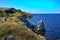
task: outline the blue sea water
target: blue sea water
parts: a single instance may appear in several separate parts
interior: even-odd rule
[[[37,26],[39,24],[37,24],[39,20],[43,20],[45,29],[46,30],[46,34],[45,32],[46,36],[50,39],[48,40],[60,40],[60,14],[31,14],[33,15],[33,19],[32,17],[29,21],[33,24]]]

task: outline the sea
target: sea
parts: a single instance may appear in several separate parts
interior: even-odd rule
[[[38,21],[41,20],[43,20],[45,29],[46,30],[45,35],[48,39],[49,40],[60,40],[60,14],[33,14],[32,13],[33,17],[29,19],[30,23],[31,23],[37,26],[38,25]]]

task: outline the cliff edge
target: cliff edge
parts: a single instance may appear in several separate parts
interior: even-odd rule
[[[29,27],[28,29],[28,25],[24,22],[26,21],[22,21],[20,18],[23,16],[27,19],[31,18],[33,16],[31,14],[24,12],[20,10],[16,10],[15,8],[0,8],[0,40],[46,40],[43,38],[44,37],[40,35],[40,36],[32,31]],[[23,17],[23,19],[24,19],[24,18]]]

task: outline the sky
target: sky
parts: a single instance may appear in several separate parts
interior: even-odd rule
[[[17,9],[21,9],[23,11],[31,13],[60,13],[60,0],[0,0],[0,7],[6,7],[11,8],[12,7]]]

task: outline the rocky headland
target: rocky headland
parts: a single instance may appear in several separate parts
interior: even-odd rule
[[[34,27],[36,26],[32,24],[27,20],[30,20],[28,19],[33,17],[30,13],[24,12],[18,9],[12,8],[0,8],[0,40],[47,40],[44,36],[45,31],[43,21],[41,19],[38,24],[38,28]]]

